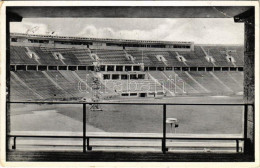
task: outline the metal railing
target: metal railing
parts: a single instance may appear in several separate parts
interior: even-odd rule
[[[89,143],[91,138],[92,139],[147,139],[158,139],[162,141],[161,150],[164,154],[169,150],[166,146],[166,139],[185,140],[234,140],[236,143],[236,152],[239,152],[239,141],[244,141],[244,153],[246,149],[245,142],[247,139],[247,130],[248,110],[248,106],[252,106],[254,109],[254,104],[211,104],[195,103],[191,104],[179,103],[138,103],[106,102],[108,103],[102,102],[97,103],[89,102],[41,102],[35,101],[37,102],[30,101],[32,102],[7,102],[7,104],[83,104],[83,136],[63,136],[41,135],[15,135],[7,134],[6,137],[9,138],[13,137],[13,144],[12,149],[16,149],[16,139],[19,137],[27,138],[25,137],[36,138],[81,138],[83,141],[83,150],[84,154],[87,150],[93,150]],[[142,136],[144,137],[136,136],[98,136],[86,135],[86,104],[91,105],[95,104],[130,105],[161,105],[163,109],[163,119],[162,121],[163,125],[163,129],[162,136],[158,137],[150,136]],[[166,106],[240,106],[244,107],[243,137],[187,137],[166,137]]]

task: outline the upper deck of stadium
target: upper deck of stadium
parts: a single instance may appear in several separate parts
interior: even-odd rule
[[[192,42],[170,41],[159,41],[137,40],[109,39],[96,38],[74,37],[61,36],[41,35],[28,34],[10,33],[11,51],[11,64],[20,65],[18,64],[33,65],[93,65],[93,62],[99,62],[102,64],[136,64],[143,63],[146,68],[153,67],[243,67],[244,63],[243,58],[243,46],[233,45],[197,45]]]

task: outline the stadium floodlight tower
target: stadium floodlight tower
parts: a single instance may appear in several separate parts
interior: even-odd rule
[[[100,95],[101,95],[100,93],[101,83],[99,79],[99,78],[94,76],[92,79],[93,82],[91,86],[92,88],[92,102],[96,103],[100,102]],[[91,104],[90,110],[93,111],[102,111],[102,109],[99,104]],[[93,63],[95,72],[99,72],[100,70],[100,64],[99,62],[95,62]]]

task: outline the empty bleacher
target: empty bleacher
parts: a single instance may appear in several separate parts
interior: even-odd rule
[[[208,51],[209,56],[211,56],[215,59],[216,63],[215,61],[216,66],[225,67],[223,66],[230,67],[235,66],[230,62],[228,62],[226,58],[226,54],[224,52],[226,51],[226,47],[220,46],[202,46],[207,53]]]
[[[30,71],[18,71],[14,73],[30,88],[32,89],[32,91],[38,94],[44,98],[46,99],[51,98],[61,98],[66,97],[67,92],[65,90],[61,90],[61,89],[57,87],[49,81],[43,73],[44,72]],[[23,92],[22,93],[26,95],[26,90],[22,90],[22,88],[17,89]],[[11,80],[13,79],[12,77]]]
[[[53,47],[41,45],[42,46],[11,46],[10,51],[11,56],[10,63],[16,65],[52,65],[56,66],[79,65],[91,66],[96,60],[91,57],[91,54],[97,54],[100,63],[109,64],[123,64],[144,63],[144,66],[149,67],[230,67],[239,66],[243,67],[243,47],[239,46],[217,46],[195,45],[193,51],[160,51],[159,49],[155,51],[143,50],[122,50],[77,48],[71,47],[63,48]],[[18,99],[44,99],[70,97],[83,97],[89,94],[80,92],[77,87],[79,82],[86,82],[86,87],[91,88],[93,77],[98,76],[96,72],[86,71],[55,70],[39,71],[18,71],[11,73],[11,97]],[[211,93],[218,94],[243,92],[243,72],[235,71],[148,71],[153,78],[149,80],[136,80],[138,85],[145,84],[150,85],[153,90],[163,90],[162,86],[160,86],[160,82],[163,82],[166,89],[173,90],[178,94]],[[109,80],[107,87],[102,79],[101,92],[115,95],[119,94],[109,86],[116,84]],[[227,53],[235,59],[235,63],[228,62],[225,51],[232,51]],[[205,59],[206,54],[213,57],[215,60],[214,64]],[[178,60],[176,56],[181,55],[186,59],[185,63]],[[172,79],[177,75],[176,89],[174,81],[169,83],[170,75]],[[163,56],[166,61],[161,61],[156,58],[159,55]],[[27,51],[36,53],[36,56],[30,57]],[[133,55],[134,60],[128,59],[125,54]],[[53,53],[60,53],[61,57],[54,56]],[[126,85],[123,80],[122,85]],[[22,80],[23,84],[19,85]]]
[[[176,89],[176,93],[179,94],[190,94],[199,93],[199,91],[192,87],[191,83],[190,85],[190,80],[187,80],[187,78],[182,78],[184,77],[180,75],[175,72],[167,71],[163,72],[162,73],[170,79],[175,80],[176,79],[176,86],[177,85]],[[173,84],[175,84],[174,80],[173,82]],[[175,79],[175,74],[176,76],[176,77]],[[182,73],[184,73],[183,71]]]
[[[127,54],[122,50],[109,50],[101,49],[103,50],[92,49],[91,51],[92,53],[97,55],[99,57],[99,61],[102,63],[119,64],[129,64],[133,63],[132,61],[127,59],[125,55]]]
[[[229,86],[234,92],[242,92],[243,88],[243,81],[238,79],[241,79],[242,75],[241,74],[239,75],[240,72],[214,72],[214,73],[219,79],[225,83],[225,85]],[[236,79],[235,75],[239,76]]]
[[[34,59],[29,57],[29,55],[27,55],[27,51],[25,47],[15,46],[11,46],[10,49],[11,60],[10,62],[14,64],[38,64],[38,62]]]

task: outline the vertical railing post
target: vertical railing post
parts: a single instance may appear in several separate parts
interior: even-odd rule
[[[239,150],[239,140],[237,138],[236,143],[236,151],[238,154]]]
[[[12,149],[16,149],[16,137],[14,137],[13,142],[13,144]]]
[[[163,104],[163,131],[162,146],[162,151],[165,155],[166,151],[166,104]]]
[[[246,146],[247,142],[247,128],[248,114],[248,107],[246,103],[244,106],[244,129],[243,127],[244,131],[243,129],[244,137],[243,135],[244,139],[244,153],[246,153],[247,149],[247,144]]]
[[[86,105],[87,104],[83,103],[83,152],[86,153]]]

